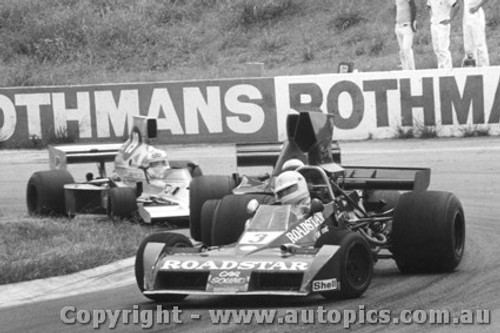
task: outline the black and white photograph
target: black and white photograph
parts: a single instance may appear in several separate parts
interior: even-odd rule
[[[500,8],[495,0],[0,0],[0,332],[304,332],[500,332],[500,51]]]

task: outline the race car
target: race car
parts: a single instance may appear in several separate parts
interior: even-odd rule
[[[137,211],[144,222],[150,223],[162,220],[189,220],[189,185],[192,178],[202,175],[200,167],[192,161],[168,160],[166,152],[156,148],[150,144],[157,134],[156,119],[140,116],[134,116],[133,126],[128,139],[122,144],[78,145],[56,146],[49,147],[49,158],[51,170],[35,172],[29,179],[26,192],[28,212],[33,215],[47,215],[60,214],[74,216],[79,213],[106,214],[120,218],[131,218]],[[66,168],[69,163],[88,163],[97,161],[99,174],[97,178],[91,173],[87,173],[85,182],[75,183],[73,177]],[[114,162],[114,174],[110,177],[106,176],[105,162]]]
[[[145,296],[156,301],[178,301],[191,294],[212,295],[284,295],[303,296],[318,293],[328,298],[347,298],[360,297],[368,288],[372,278],[374,263],[381,259],[394,259],[399,270],[405,273],[451,272],[457,268],[463,257],[465,241],[465,218],[461,202],[453,193],[427,190],[430,183],[430,168],[341,166],[334,162],[330,151],[333,128],[333,117],[316,111],[289,115],[287,119],[287,140],[269,181],[247,176],[200,176],[191,181],[190,223],[191,239],[173,232],[162,232],[150,235],[141,244],[136,255],[135,272],[138,287]],[[297,150],[307,154],[307,164],[296,169],[306,181],[312,201],[309,214],[300,214],[300,209],[292,204],[283,204],[274,197],[273,179],[280,174],[286,161],[297,156]]]

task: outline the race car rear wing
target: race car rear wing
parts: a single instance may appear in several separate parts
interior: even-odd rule
[[[366,189],[383,189],[390,190],[413,191],[424,191],[429,187],[431,168],[413,168],[391,167],[354,166],[342,166],[345,170],[345,176],[338,179],[338,183],[346,190]]]
[[[87,145],[71,145],[49,146],[49,165],[52,170],[62,169],[66,169],[68,164],[89,163],[97,162],[98,166],[100,177],[105,177],[105,163],[114,161],[116,155],[122,144],[89,144]]]
[[[248,144],[236,144],[237,166],[275,166],[282,150],[283,143],[278,142],[274,143]],[[339,164],[341,163],[341,153],[338,141],[334,140],[331,145],[332,151],[332,156],[334,161]]]
[[[104,164],[108,162],[113,162],[118,151],[123,144],[86,144],[84,145],[71,145],[49,146],[49,165],[52,170],[59,169],[66,169],[68,164],[91,163],[98,163],[99,177],[105,177]],[[277,142],[275,143],[249,144],[236,144],[236,157],[238,166],[274,166],[278,159],[281,151],[282,143]],[[337,141],[332,141],[332,152],[336,162],[340,163],[340,149]]]

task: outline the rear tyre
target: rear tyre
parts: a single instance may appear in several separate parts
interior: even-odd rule
[[[135,272],[136,282],[140,291],[144,293],[144,272],[145,262],[148,263],[148,268],[152,267],[158,255],[165,251],[169,251],[169,248],[193,247],[191,241],[183,235],[169,232],[160,232],[150,235],[145,238],[140,245],[136,255],[135,266]],[[177,302],[182,300],[188,295],[182,294],[166,294],[162,295],[143,295],[157,302]],[[145,251],[147,256],[145,259]]]
[[[212,232],[213,222],[214,216],[221,200],[219,199],[214,199],[212,200],[208,200],[203,204],[201,214],[201,240],[204,245],[208,246],[212,246]]]
[[[229,176],[202,176],[193,178],[190,184],[189,196],[190,202],[190,232],[193,239],[197,241],[202,241],[201,234],[201,224],[202,208],[205,201],[213,199],[221,199],[226,195],[231,193],[232,190],[235,186],[235,182],[233,178]]]
[[[394,214],[392,238],[393,239],[392,250],[399,270],[404,273],[430,273],[451,272],[458,266],[462,259],[465,245],[465,221],[463,208],[459,200],[453,193],[436,191],[429,191],[417,193],[406,193],[402,195],[396,208]]]
[[[110,189],[109,196],[109,202],[110,206],[109,210],[111,217],[122,219],[126,219],[131,218],[138,208],[137,205],[137,199],[135,190],[131,188],[127,187],[115,187]]]
[[[74,180],[71,174],[65,170],[50,170],[48,171],[39,171],[34,173],[30,178],[27,185],[26,194],[27,207],[30,215],[38,215],[42,216],[55,215],[66,215],[65,204],[64,185],[74,183]]]
[[[370,284],[373,276],[373,256],[369,244],[360,234],[350,231],[330,231],[319,238],[314,246],[320,248],[324,245],[338,245],[341,247],[329,263],[323,267],[314,280],[331,279],[337,277],[340,284],[340,290],[336,291],[325,291],[319,292],[323,297],[329,299],[346,299],[359,297],[366,291]]]
[[[259,194],[252,195],[226,195],[220,202],[218,208],[215,212],[213,220],[212,233],[212,246],[220,246],[230,244],[236,242],[243,232],[245,227],[246,222],[252,215],[247,212],[247,206],[250,200],[256,199],[259,203],[264,204],[269,203],[273,201],[273,197],[269,195]]]

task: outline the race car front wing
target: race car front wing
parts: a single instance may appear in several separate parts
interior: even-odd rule
[[[144,295],[173,294],[224,295],[272,295],[305,296],[314,292],[336,290],[340,289],[339,267],[340,263],[336,256],[339,246],[325,245],[314,254],[304,254],[284,255],[280,249],[269,249],[262,253],[257,253],[247,256],[237,258],[218,253],[208,254],[178,253],[166,256],[158,260],[153,266],[149,266],[151,262],[144,261]],[[326,279],[316,279],[317,275],[326,265],[330,273]]]

